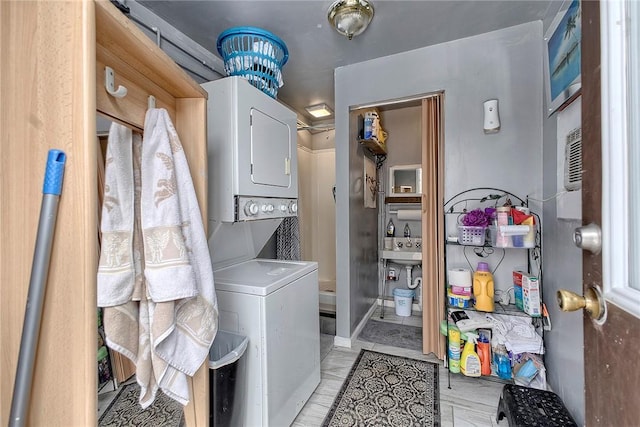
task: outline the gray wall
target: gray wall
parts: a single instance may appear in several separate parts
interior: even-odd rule
[[[420,164],[422,152],[421,141],[422,134],[421,115],[423,109],[419,106],[394,109],[381,112],[382,126],[389,135],[387,142],[387,158],[381,169],[381,174],[384,180],[381,184],[385,190],[385,195],[390,196],[389,177],[389,167],[399,165]],[[413,221],[397,220],[397,214],[390,214],[389,210],[406,209],[418,209],[419,205],[392,204],[385,206],[384,213],[383,226],[386,227],[387,222],[392,219],[396,228],[396,236],[402,236],[405,224],[409,225],[412,237],[420,237],[422,233],[421,228],[421,221]],[[391,297],[393,294],[393,290],[397,287],[406,287],[406,268],[397,264],[393,264],[398,278],[396,282],[388,282],[385,295]],[[422,270],[418,267],[413,267],[412,277],[422,276]],[[378,294],[382,293],[382,282],[380,282]],[[379,230],[380,234],[384,235],[384,230]],[[418,288],[415,292],[421,292]]]
[[[337,205],[336,223],[345,218],[355,218],[348,230],[348,238],[336,235],[336,291],[338,280],[338,270],[341,258],[342,246],[347,240],[351,265],[350,297],[348,307],[341,306],[337,299],[336,304],[337,312],[345,313],[345,308],[350,313],[349,320],[349,330],[353,331],[377,298],[378,292],[377,280],[378,274],[377,264],[378,260],[378,242],[377,237],[378,209],[364,208],[364,148],[355,142],[357,133],[356,116],[352,115],[351,133],[348,140],[354,142],[347,145],[349,162],[348,167],[348,179],[349,197],[347,214]],[[336,171],[336,194],[345,189]],[[339,155],[336,148],[336,168],[338,164],[337,159]],[[336,231],[341,229],[336,225]],[[349,337],[349,334],[341,336]]]
[[[471,187],[498,187],[523,195],[542,195],[542,22],[534,22],[478,36],[424,48],[335,69],[336,129],[337,221],[337,336],[348,338],[365,313],[363,308],[370,297],[362,295],[363,282],[369,271],[375,270],[375,258],[368,264],[360,264],[358,232],[362,225],[360,212],[350,210],[356,206],[350,189],[356,172],[362,172],[361,152],[349,134],[348,112],[351,107],[445,90],[445,198]],[[494,98],[499,99],[502,128],[498,134],[488,135],[483,134],[483,101]]]
[[[561,398],[579,425],[584,425],[584,399],[583,316],[582,311],[564,313],[559,310],[556,300],[556,291],[563,288],[582,295],[582,252],[572,242],[573,229],[581,225],[581,221],[556,219],[556,198],[544,203],[543,253],[544,273],[544,300],[552,320],[552,331],[546,331],[544,337],[546,350],[545,361],[548,383]],[[544,195],[552,195],[557,192],[556,175],[556,115],[544,121]]]
[[[561,4],[553,5],[544,21],[527,24],[479,36],[336,69],[336,161],[338,189],[337,248],[337,288],[338,300],[337,335],[348,338],[363,314],[360,291],[362,270],[375,268],[373,260],[370,266],[359,265],[353,252],[358,243],[350,229],[358,226],[359,216],[349,211],[350,170],[358,169],[360,155],[350,137],[347,119],[349,107],[441,90],[445,90],[445,198],[472,186],[496,186],[524,196],[540,199],[556,194],[556,116],[546,117],[543,100],[544,88],[542,72],[542,36]],[[559,287],[581,292],[581,253],[570,243],[573,230],[581,221],[557,220],[556,215],[556,200],[543,203],[531,202],[532,208],[542,216],[544,277],[543,287],[544,299],[552,319],[553,329],[545,333],[547,379],[551,388],[559,394],[578,423],[584,423],[584,392],[582,313],[559,313],[554,295]],[[482,101],[498,97],[502,129],[497,135],[482,134]],[[518,260],[505,259],[504,263],[514,263]]]
[[[557,290],[561,288],[582,294],[582,253],[572,242],[573,230],[581,225],[580,220],[561,220],[556,217],[557,203],[555,198],[544,203],[543,255],[544,269],[544,300],[552,320],[553,330],[545,332],[546,355],[545,360],[548,382],[555,392],[559,394],[568,409],[579,425],[584,425],[585,400],[584,399],[583,316],[582,312],[563,313],[559,310],[555,297]],[[544,129],[543,158],[543,187],[545,196],[549,197],[557,192],[556,176],[557,148],[557,113],[547,119],[545,104],[543,125]],[[545,33],[561,4],[554,4],[544,21]]]
[[[422,135],[421,116],[422,108],[419,106],[385,110],[380,113],[383,129],[388,132],[388,138],[386,142],[387,148],[387,158],[383,167],[388,178],[388,168],[391,166],[407,164],[416,164],[421,163],[421,139]],[[385,189],[389,194],[388,179],[384,184]]]

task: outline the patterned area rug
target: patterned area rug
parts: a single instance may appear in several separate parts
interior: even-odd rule
[[[406,426],[435,427],[440,426],[438,375],[438,364],[385,354],[367,350],[362,350],[323,423],[323,427],[343,426],[391,426],[395,427]]]
[[[153,404],[147,408],[143,410],[138,402],[140,387],[136,382],[122,385],[121,390],[100,418],[98,424],[99,427],[147,426],[180,427],[185,425],[183,414],[183,406],[160,391],[159,391]]]
[[[357,338],[364,341],[421,351],[422,349],[422,328],[409,325],[405,325],[369,319]]]

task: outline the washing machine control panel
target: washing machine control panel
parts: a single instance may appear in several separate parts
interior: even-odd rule
[[[298,203],[297,199],[238,196],[236,196],[236,221],[244,221],[279,218],[292,217],[296,217],[298,210]]]

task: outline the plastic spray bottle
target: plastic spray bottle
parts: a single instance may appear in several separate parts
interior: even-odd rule
[[[459,329],[455,326],[450,324],[448,328],[448,360],[449,370],[453,373],[460,373],[460,340],[461,334]]]
[[[481,376],[481,365],[479,357],[475,350],[475,346],[478,336],[472,333],[466,332],[467,340],[461,356],[460,365],[461,371],[464,375],[472,377],[477,377]]]

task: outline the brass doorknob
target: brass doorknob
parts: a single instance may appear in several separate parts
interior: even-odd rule
[[[593,320],[601,320],[604,316],[605,310],[604,300],[598,288],[590,287],[586,291],[584,296],[562,289],[557,291],[557,298],[558,304],[561,310],[566,312],[579,310],[584,308]]]

